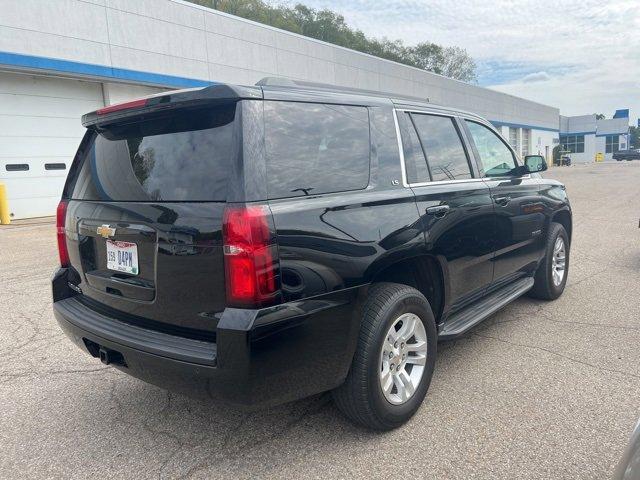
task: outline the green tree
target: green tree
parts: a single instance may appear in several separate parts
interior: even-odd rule
[[[414,46],[407,46],[400,40],[392,40],[385,38],[369,38],[362,31],[351,28],[342,15],[328,9],[317,10],[300,3],[292,7],[281,5],[273,6],[263,0],[188,0],[194,3],[219,10],[227,13],[351,49],[426,70],[459,80],[470,82],[477,80],[475,63],[465,50],[459,47],[443,47],[434,43],[422,42]]]
[[[606,118],[604,114],[600,113],[595,113],[597,114],[593,114],[596,116],[596,120],[602,120]]]
[[[629,137],[630,147],[628,148],[636,148],[636,149],[640,148],[640,127],[632,126],[631,125],[629,134],[630,133]]]
[[[409,49],[409,52],[412,63],[417,67],[435,73],[444,74],[443,70],[446,60],[444,50],[442,47],[434,43],[422,42]]]
[[[476,80],[476,66],[475,62],[467,53],[464,49],[455,46],[453,47],[446,47],[443,52],[444,60],[444,64],[442,74],[447,77],[469,82]]]

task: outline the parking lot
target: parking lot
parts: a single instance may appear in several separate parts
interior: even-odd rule
[[[545,175],[565,181],[574,208],[574,230],[568,286],[560,300],[549,303],[524,298],[514,302],[460,340],[440,345],[435,375],[423,407],[408,425],[389,433],[374,433],[354,427],[339,414],[327,394],[264,411],[249,414],[172,394],[143,383],[102,364],[77,349],[59,330],[51,311],[49,278],[57,262],[54,225],[47,221],[0,228],[0,446],[0,477],[5,478],[73,477],[200,478],[532,478],[609,479],[640,411],[640,162],[617,163],[554,168]]]

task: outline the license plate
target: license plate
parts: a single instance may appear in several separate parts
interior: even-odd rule
[[[130,274],[137,275],[138,273],[138,263],[137,244],[130,242],[106,240],[107,260],[107,267],[108,269]]]

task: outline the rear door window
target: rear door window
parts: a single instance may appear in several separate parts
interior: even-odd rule
[[[453,117],[412,113],[412,117],[422,145],[433,181],[456,180],[473,178],[467,155]]]
[[[141,121],[123,121],[94,133],[86,148],[84,159],[71,195],[72,199],[110,201],[226,201],[227,186],[233,158],[237,153],[233,132],[236,104],[222,106],[180,110],[147,118]]]
[[[369,184],[370,141],[368,112],[367,107],[273,101],[264,101],[264,111],[268,193],[270,199],[364,189]]]

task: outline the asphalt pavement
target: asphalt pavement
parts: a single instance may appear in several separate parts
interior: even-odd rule
[[[583,166],[555,167],[544,175],[565,181],[574,211],[574,233],[568,284],[564,296],[552,303],[520,298],[456,342],[440,344],[435,374],[424,404],[409,424],[389,433],[373,433],[351,425],[336,409],[327,394],[248,415],[220,405],[189,399],[140,382],[84,354],[62,334],[52,315],[49,278],[57,263],[54,226],[49,222],[30,222],[0,228],[0,478],[283,478],[600,479],[610,478],[640,411],[640,161]]]

